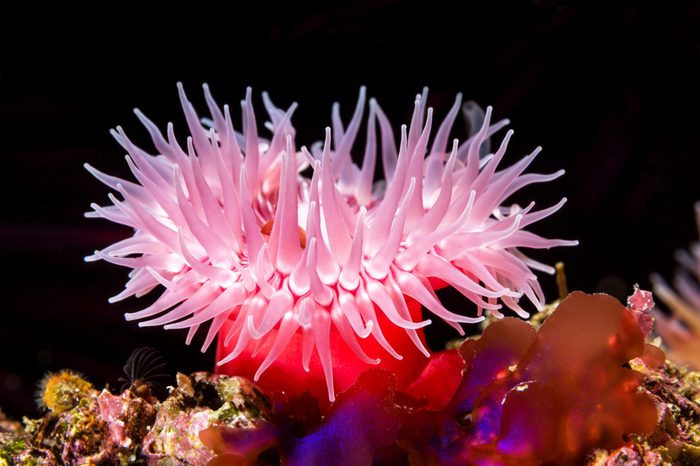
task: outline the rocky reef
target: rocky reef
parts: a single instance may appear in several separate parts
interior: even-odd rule
[[[63,372],[48,376],[53,379],[51,384],[43,384],[42,397],[52,397],[51,390],[59,390],[65,403],[46,403],[47,413],[40,419],[24,419],[23,424],[3,418],[0,422],[0,465],[198,465],[205,464],[214,457],[214,452],[199,440],[199,431],[210,427],[249,428],[259,421],[270,417],[271,409],[269,402],[253,384],[244,379],[200,372],[189,375],[177,374],[177,387],[171,387],[169,396],[162,402],[150,395],[139,396],[130,387],[119,394],[93,389],[89,383],[75,374],[69,377]]]
[[[95,389],[84,377],[68,370],[49,375],[42,381],[38,401],[47,411],[42,418],[11,421],[0,415],[0,465],[164,465],[189,466],[338,464],[342,465],[381,464],[436,465],[461,464],[488,465],[562,465],[577,464],[619,466],[700,464],[700,373],[666,359],[658,339],[650,341],[650,295],[636,292],[626,307],[606,295],[574,293],[529,323],[509,317],[491,323],[481,336],[466,340],[432,356],[422,373],[407,387],[399,386],[393,374],[383,369],[368,369],[326,412],[310,393],[282,401],[267,396],[255,385],[244,378],[200,372],[178,375],[166,398],[159,401],[148,388],[134,382],[119,393]]]

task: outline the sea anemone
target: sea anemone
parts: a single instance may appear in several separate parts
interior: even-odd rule
[[[460,324],[479,322],[485,310],[500,317],[503,303],[523,318],[529,315],[517,302],[524,295],[539,309],[545,300],[533,270],[553,273],[552,268],[528,258],[519,249],[575,245],[575,241],[545,239],[524,228],[558,211],[566,200],[541,210],[504,203],[512,194],[527,185],[552,180],[565,173],[540,174],[524,173],[541,149],[498,171],[513,132],[508,131],[496,151],[488,154],[489,138],[509,123],[505,120],[491,124],[492,109],[488,107],[478,130],[462,144],[450,140],[451,127],[462,106],[460,94],[432,138],[433,110],[426,107],[427,89],[417,97],[410,126],[401,126],[398,148],[389,120],[374,99],[370,99],[362,166],[355,165],[351,153],[364,116],[366,95],[362,87],[352,120],[344,127],[336,104],[323,142],[297,151],[291,119],[296,103],[284,112],[263,93],[271,139],[259,137],[250,88],[242,104],[242,133],[235,132],[228,106],[218,107],[205,84],[204,93],[212,119],[201,121],[179,84],[180,98],[191,135],[182,149],[170,123],[165,136],[138,110],[134,111],[151,136],[158,155],[152,155],[134,145],[119,126],[111,133],[128,153],[126,160],[137,182],[119,179],[85,165],[93,175],[122,196],[108,195],[112,205],[102,207],[94,203],[86,216],[103,218],[134,228],[135,234],[87,257],[85,261],[104,260],[133,269],[124,291],[110,299],[111,303],[135,295],[139,298],[160,285],[165,289],[155,302],[139,312],[126,313],[127,320],[140,320],[139,325],[188,330],[188,344],[202,324],[211,322],[201,350],[206,350],[220,331],[221,366],[248,351],[267,350],[254,376],[255,380],[280,357],[294,338],[301,338],[301,365],[307,370],[315,348],[331,402],[334,398],[333,356],[337,340],[343,340],[362,364],[379,364],[379,358],[368,356],[359,340],[370,337],[393,358],[402,358],[389,337],[399,328],[422,353],[428,356],[420,330],[431,323],[410,310],[407,301],[414,300],[463,334]],[[476,304],[476,316],[468,316],[445,309],[434,292],[436,286],[450,285]],[[374,184],[379,145],[385,180]],[[480,116],[478,110],[466,105],[466,114]],[[304,176],[309,166],[314,171],[311,178]]]
[[[676,291],[658,274],[653,274],[650,278],[654,287],[654,292],[671,311],[671,317],[659,311],[654,312],[657,332],[669,348],[669,358],[677,362],[689,364],[696,369],[700,369],[700,286],[697,281],[700,277],[700,244],[694,242],[689,251],[680,250],[676,254],[676,258],[680,265],[679,269],[674,278],[674,284]],[[700,234],[700,201],[694,205],[698,231]]]

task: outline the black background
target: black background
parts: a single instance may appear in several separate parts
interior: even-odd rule
[[[131,110],[136,105],[161,126],[171,120],[185,134],[174,83],[182,80],[196,106],[205,113],[199,85],[208,81],[219,103],[236,104],[250,84],[255,90],[259,113],[262,109],[258,91],[267,90],[279,107],[300,102],[295,118],[300,143],[319,140],[330,119],[330,104],[337,99],[346,118],[353,108],[359,85],[366,84],[396,125],[409,120],[413,97],[425,84],[431,88],[430,104],[443,116],[458,91],[483,105],[494,105],[496,118],[509,117],[516,132],[507,160],[511,163],[540,144],[545,150],[533,166],[536,171],[568,170],[565,178],[525,189],[515,200],[548,206],[564,195],[570,200],[561,212],[532,228],[540,234],[581,240],[580,247],[537,252],[532,256],[551,263],[561,259],[566,263],[570,287],[587,291],[605,290],[622,298],[636,281],[647,286],[649,272],[673,273],[673,251],[696,238],[692,206],[700,196],[700,90],[700,10],[696,2],[655,2],[655,6],[637,7],[637,2],[607,2],[606,7],[578,6],[556,1],[466,2],[461,7],[433,2],[418,7],[384,0],[345,4],[234,6],[225,12],[212,5],[178,11],[117,8],[101,12],[63,6],[2,15],[0,31],[0,151],[2,163],[0,239],[1,302],[0,315],[0,406],[11,415],[34,414],[33,387],[44,372],[67,367],[83,372],[97,384],[115,383],[131,350],[147,344],[161,349],[173,370],[187,371],[211,368],[214,356],[183,345],[184,334],[137,327],[124,321],[121,314],[145,306],[149,298],[108,305],[106,299],[121,290],[128,270],[103,263],[85,264],[81,257],[128,235],[129,231],[104,221],[82,218],[90,202],[105,203],[107,190],[80,166],[87,161],[108,173],[129,176],[122,151],[106,131],[119,123],[136,142],[152,148]],[[548,297],[557,297],[553,278],[541,276]],[[444,336],[438,326],[432,343]]]

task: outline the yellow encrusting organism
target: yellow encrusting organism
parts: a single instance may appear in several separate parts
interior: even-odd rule
[[[58,372],[50,372],[46,374],[39,384],[39,389],[37,393],[37,401],[40,406],[56,414],[59,414],[75,407],[93,388],[92,384],[84,379],[82,375],[76,372],[68,370],[62,370]]]

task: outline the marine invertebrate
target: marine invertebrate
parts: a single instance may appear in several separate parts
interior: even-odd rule
[[[202,324],[211,322],[202,347],[205,351],[219,333],[219,365],[248,356],[256,361],[255,381],[293,345],[301,355],[301,366],[309,370],[314,349],[330,399],[334,400],[334,356],[343,340],[358,363],[343,355],[344,372],[355,375],[369,364],[380,364],[379,354],[369,356],[364,349],[375,346],[397,360],[402,358],[393,340],[397,333],[428,357],[420,329],[431,323],[420,317],[420,304],[462,333],[461,324],[481,321],[484,310],[500,316],[503,303],[522,317],[528,316],[517,302],[523,295],[540,308],[544,299],[533,270],[550,272],[554,270],[525,256],[519,248],[548,248],[577,242],[543,238],[524,229],[557,211],[565,201],[541,210],[505,204],[508,197],[526,185],[556,179],[563,171],[550,174],[523,173],[539,152],[539,148],[509,167],[498,170],[513,132],[509,131],[494,154],[487,153],[489,138],[509,122],[491,123],[492,108],[488,108],[479,129],[466,142],[449,144],[451,128],[462,103],[459,95],[430,142],[433,124],[433,109],[426,109],[427,90],[417,96],[410,126],[402,126],[398,146],[387,118],[375,100],[370,100],[366,142],[361,167],[354,164],[351,154],[362,121],[366,97],[363,87],[352,119],[345,127],[336,105],[323,142],[297,151],[291,119],[296,103],[282,111],[263,93],[271,139],[259,137],[250,88],[243,103],[243,133],[235,132],[228,107],[219,108],[205,85],[205,96],[212,118],[209,130],[205,130],[180,84],[179,93],[190,133],[184,150],[176,139],[172,123],[168,125],[166,137],[139,110],[135,112],[152,137],[158,155],[151,155],[133,144],[119,127],[111,133],[129,154],[126,159],[137,183],[109,176],[87,165],[88,171],[123,197],[109,196],[112,206],[93,205],[87,217],[100,217],[135,228],[135,234],[87,257],[86,261],[103,260],[134,269],[124,291],[109,301],[141,296],[161,285],[165,290],[151,306],[125,316],[143,326],[163,325],[167,329],[188,329],[188,344]],[[477,305],[476,317],[448,311],[432,291],[435,284],[450,284]],[[372,184],[380,147],[385,183]],[[301,174],[309,165],[314,171],[310,179]],[[351,377],[340,385],[343,390],[354,381]]]
[[[123,382],[122,391],[130,389],[140,396],[148,396],[152,388],[161,384],[157,380],[169,377],[165,370],[166,365],[157,349],[146,347],[141,347],[133,351],[123,367],[124,377],[120,377],[118,381]]]
[[[680,265],[673,281],[676,291],[658,274],[653,274],[650,278],[654,288],[654,292],[671,311],[670,317],[659,311],[655,311],[656,330],[670,350],[668,354],[670,359],[682,363],[689,364],[696,369],[700,369],[700,286],[697,281],[700,277],[700,244],[694,242],[689,251],[678,251],[676,257]],[[700,201],[694,206],[698,230],[700,234]]]
[[[45,375],[39,383],[36,399],[39,406],[44,408],[56,414],[59,414],[76,406],[82,398],[86,397],[93,388],[91,383],[86,380],[82,375],[70,370],[62,370],[58,372],[50,372]]]

